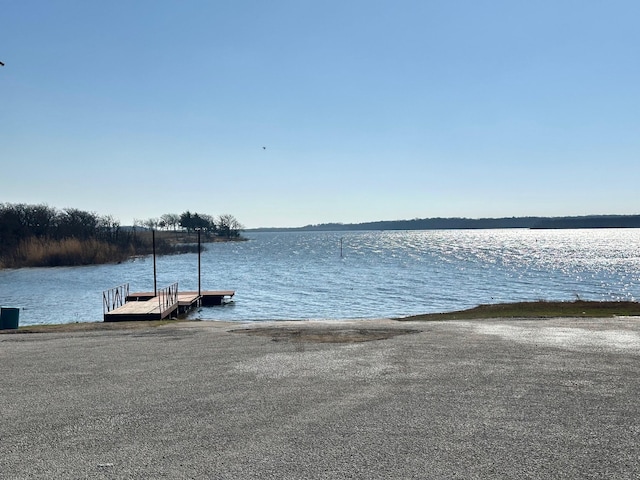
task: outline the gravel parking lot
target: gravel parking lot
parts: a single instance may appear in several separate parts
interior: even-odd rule
[[[399,322],[387,320],[252,323],[186,322],[148,329],[0,335],[0,478],[217,478],[221,479],[450,478],[640,478],[640,381],[640,318],[608,319],[494,320],[431,322]]]

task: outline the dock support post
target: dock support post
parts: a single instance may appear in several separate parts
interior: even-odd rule
[[[152,240],[153,258],[153,262],[154,284],[154,296],[157,296],[157,278],[156,257],[156,251],[155,234],[155,230],[152,229]]]
[[[201,296],[201,232],[199,228],[198,231],[198,296]]]

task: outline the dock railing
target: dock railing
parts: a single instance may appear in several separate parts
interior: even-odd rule
[[[117,308],[122,306],[126,302],[126,298],[129,294],[129,283],[126,283],[107,290],[103,291],[103,315]]]
[[[166,287],[161,289],[157,293],[159,304],[160,311],[161,313],[169,309],[178,304],[178,281]]]

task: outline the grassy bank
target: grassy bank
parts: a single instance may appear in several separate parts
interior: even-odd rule
[[[569,317],[600,317],[604,318],[618,316],[640,316],[640,302],[606,302],[577,300],[570,302],[550,302],[544,301],[481,305],[467,310],[439,313],[416,315],[397,319],[403,321],[432,321],[505,318],[546,318]]]

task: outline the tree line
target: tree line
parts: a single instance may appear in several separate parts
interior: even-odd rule
[[[94,238],[110,241],[116,241],[121,233],[119,221],[110,215],[101,216],[93,212],[88,212],[73,208],[68,208],[61,210],[44,205],[13,204],[5,203],[0,205],[0,245],[3,250],[15,247],[23,240],[30,237],[43,238],[58,240],[69,238],[85,239]]]
[[[143,227],[155,230],[182,230],[190,233],[200,230],[210,236],[214,235],[219,237],[223,237],[228,239],[240,237],[241,231],[245,228],[232,214],[223,214],[216,217],[208,214],[204,214],[195,212],[193,213],[187,210],[181,214],[176,214],[168,213],[156,218],[151,218],[144,220],[134,219],[134,227]]]
[[[205,231],[205,237],[220,237],[226,239],[239,238],[243,226],[231,215],[221,215],[215,218],[209,215],[187,212],[180,215],[167,214],[157,219],[139,221],[131,228],[121,226],[120,221],[111,215],[104,215],[72,208],[58,209],[44,205],[0,203],[0,267],[77,265],[123,261],[134,255],[145,255],[151,253],[153,243],[149,229],[171,230],[189,233],[198,230]],[[177,253],[191,251],[187,241],[171,241],[165,235],[156,239],[156,250],[158,254]]]

